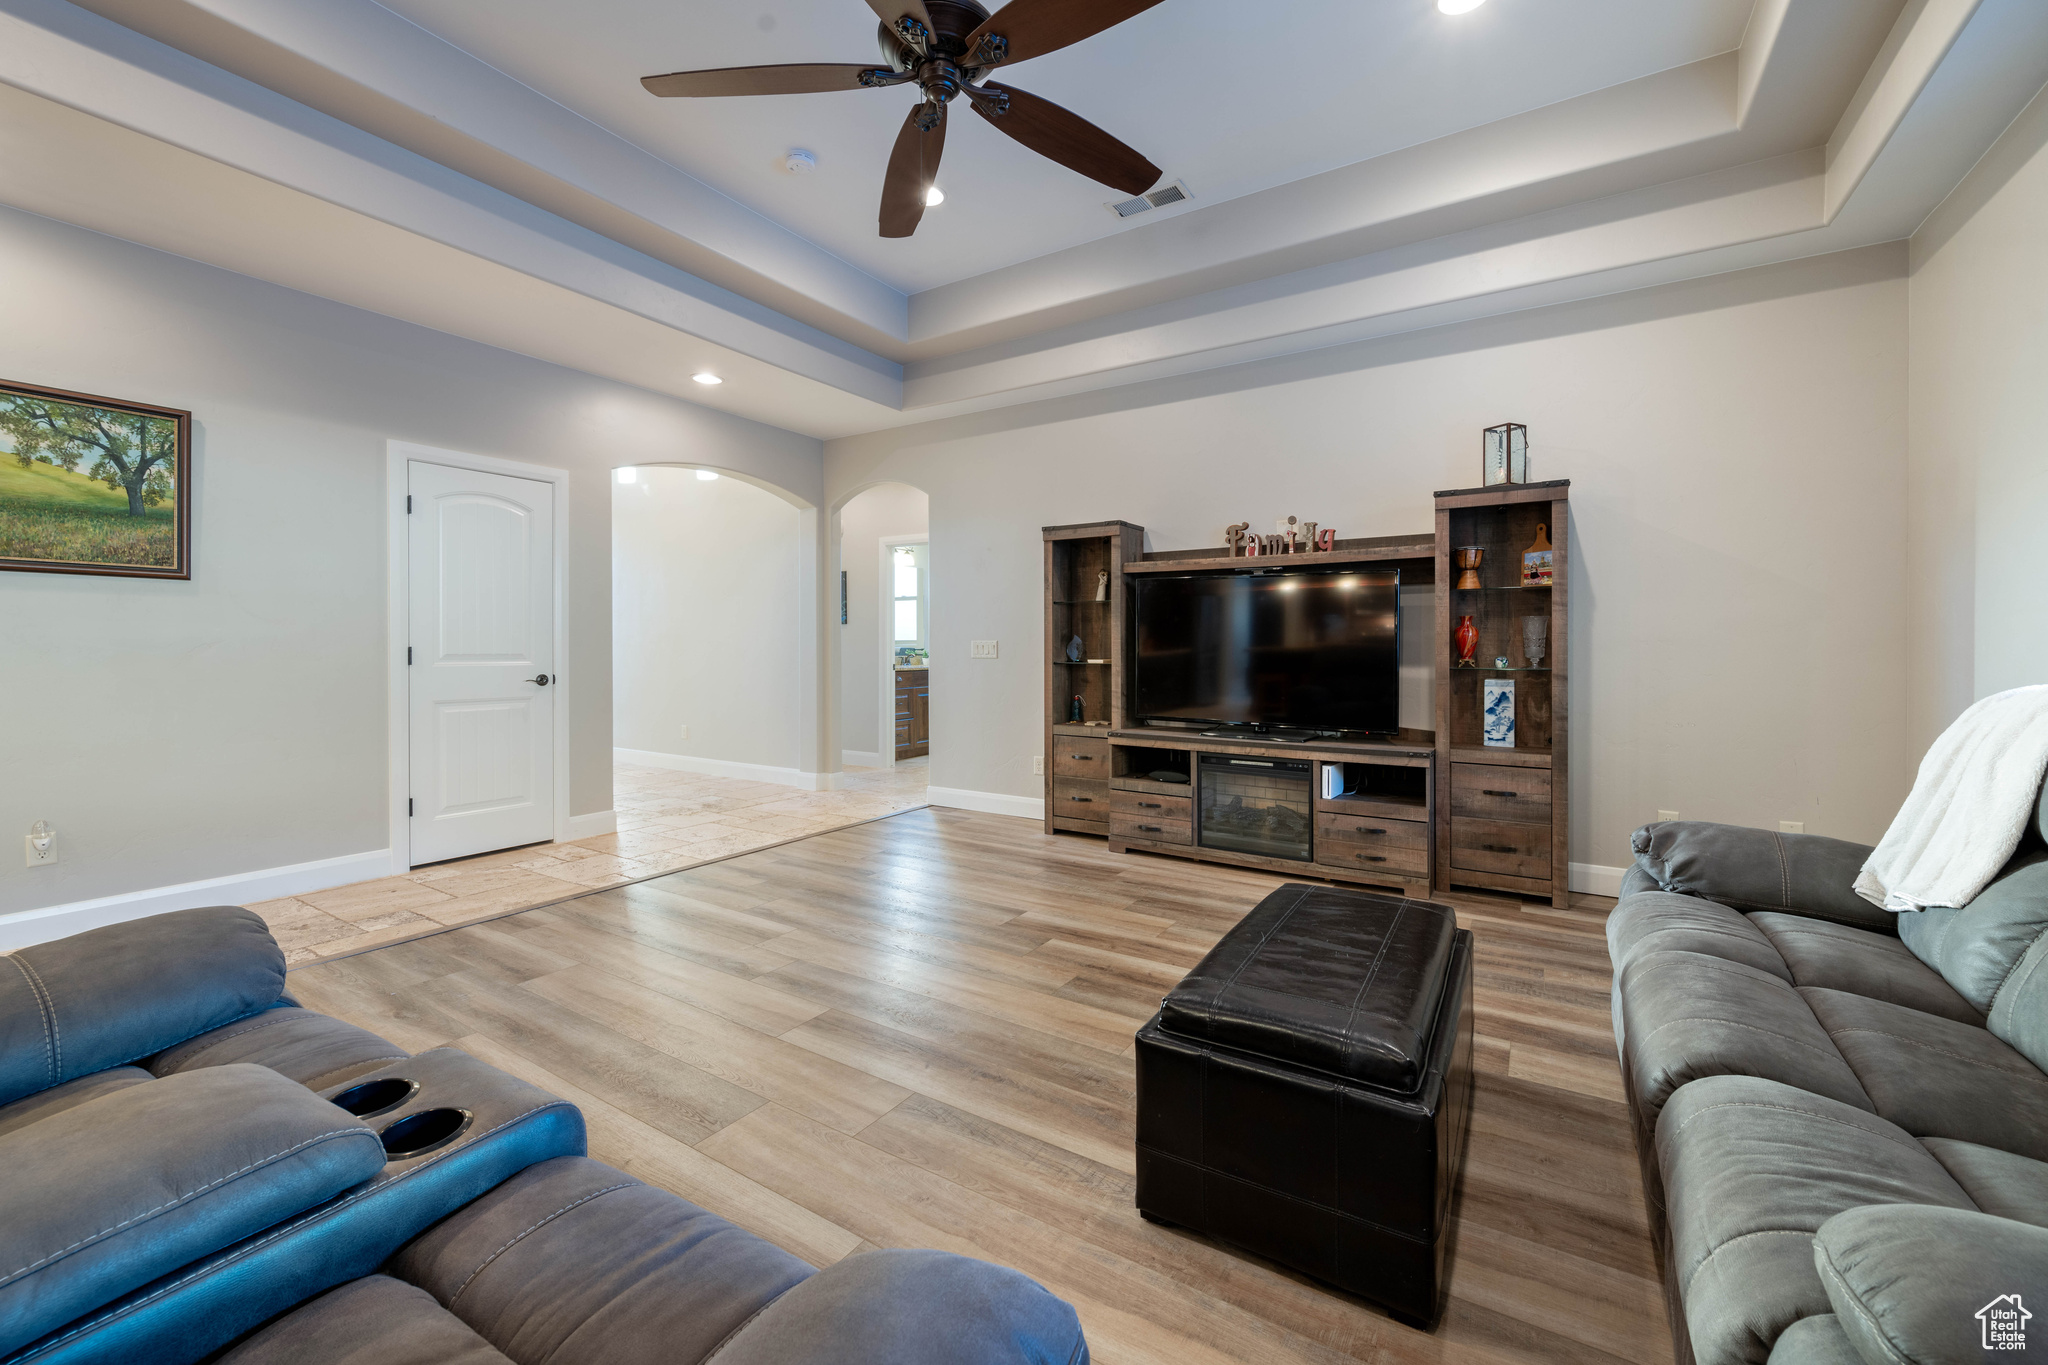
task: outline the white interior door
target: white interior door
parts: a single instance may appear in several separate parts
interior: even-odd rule
[[[554,679],[553,486],[546,482],[409,461],[410,751],[410,861],[413,866],[551,839],[554,834]]]

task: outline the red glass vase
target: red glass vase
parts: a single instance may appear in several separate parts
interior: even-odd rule
[[[1475,652],[1479,637],[1479,632],[1475,625],[1471,615],[1462,615],[1453,633],[1453,640],[1457,650],[1457,664],[1471,666],[1475,664]]]

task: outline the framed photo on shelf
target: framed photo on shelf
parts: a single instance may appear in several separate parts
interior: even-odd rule
[[[0,381],[0,570],[173,579],[190,579],[191,413],[147,404]]]

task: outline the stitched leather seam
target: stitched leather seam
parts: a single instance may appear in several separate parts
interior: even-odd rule
[[[1348,1060],[1359,1047],[1358,1041],[1353,1038],[1352,1032],[1357,1016],[1367,992],[1376,979],[1390,945],[1405,915],[1408,902],[1404,899],[1397,908],[1394,917],[1385,930],[1371,966],[1355,994],[1338,1039],[1342,1047],[1344,1057]]]
[[[797,1286],[791,1285],[760,1306],[742,1322],[729,1331],[702,1359],[699,1365],[715,1365],[715,1359],[736,1337],[783,1297]]]
[[[1740,1242],[1759,1237],[1787,1235],[1803,1236],[1812,1239],[1815,1235],[1813,1231],[1801,1229],[1766,1229],[1746,1233],[1719,1244],[1710,1250],[1687,1276],[1681,1297],[1689,1297],[1691,1284],[1710,1261],[1722,1251]]]
[[[1773,835],[1780,865],[1781,877],[1781,897],[1784,908],[1788,910],[1792,908],[1790,888],[1789,862],[1786,852],[1782,832],[1774,832]]]
[[[22,976],[38,1006],[43,1025],[46,1065],[52,1086],[58,1083],[57,1072],[51,1040],[51,1022],[48,1008],[38,984],[38,978],[31,974],[22,959],[17,954],[7,954],[8,960],[14,964]]]
[[[362,1059],[335,1067],[318,1075],[304,1083],[308,1089],[317,1090],[323,1088],[321,1083],[334,1074],[356,1066],[372,1066],[383,1063],[410,1060],[410,1054],[399,1054],[394,1056]]]
[[[613,1184],[588,1194],[546,1216],[520,1232],[487,1256],[462,1282],[451,1295],[444,1306],[452,1311],[455,1302],[473,1281],[498,1258],[532,1233],[570,1211],[604,1194],[636,1185],[636,1180]]]
[[[2012,964],[2002,976],[1998,985],[1988,998],[1992,1007],[1996,1007],[1999,995],[2003,992],[2012,975],[2026,959],[2032,947],[2031,943],[2026,949],[2016,956]],[[2027,970],[2029,978],[2040,965],[2040,959],[2036,958],[2035,963]],[[2024,978],[2017,988],[2016,989],[2024,988]],[[1988,1019],[1989,1010],[1986,1011]],[[2041,936],[2037,935],[2037,939]]]
[[[1909,1361],[1898,1352],[1881,1326],[1834,1264],[1825,1244],[1819,1243],[1816,1236],[1816,1261],[1822,1277],[1840,1286],[1843,1297],[1852,1305],[1858,1318],[1863,1322],[1885,1351],[1890,1360],[1898,1365],[1910,1365]],[[1829,1293],[1830,1304],[1838,1306],[1841,1300]]]
[[[1238,978],[1257,958],[1260,951],[1284,928],[1301,903],[1310,893],[1310,888],[1305,887],[1298,891],[1294,901],[1244,958],[1233,972],[1220,983],[1211,1001],[1212,1009],[1219,1005],[1225,992],[1236,983]]]
[[[2039,1079],[2040,1073],[2035,1069],[2001,1065],[1880,1029],[1865,1027],[1854,1027],[1830,1032],[1830,1038],[1855,1034],[1870,1034],[1949,1057],[1971,1065],[2026,1079]]]
[[[1790,990],[1795,989],[1795,984],[1764,969],[1683,949],[1660,949],[1633,960],[1627,966],[1633,969],[1639,962],[1645,964],[1635,974],[1646,974],[1659,965],[1683,965],[1674,963],[1660,963],[1655,960],[1669,954],[1683,953],[1695,960],[1694,966],[1699,970],[1717,972],[1759,984],[1775,984]],[[1761,973],[1763,977],[1749,975],[1750,972]]]
[[[80,1240],[71,1245],[0,1277],[0,1285],[55,1261],[133,1224],[141,1222],[267,1165],[331,1138],[350,1135],[376,1137],[366,1127],[330,1131],[304,1140],[278,1152],[256,1161]]]
[[[1744,1029],[1818,1053],[1824,1056],[1830,1056],[1846,1065],[1846,1059],[1841,1056],[1838,1050],[1830,1051],[1760,1026],[1734,1021],[1702,1016],[1670,1020],[1642,1037],[1645,1043],[1670,1027],[1685,1023],[1709,1023],[1731,1028]]]
[[[1749,1101],[1727,1101],[1704,1106],[1677,1124],[1673,1131],[1674,1139],[1695,1119],[1708,1112],[1725,1108],[1751,1108],[1775,1110],[1806,1118],[1832,1123],[1890,1142],[1921,1154],[1932,1156],[1920,1144],[1909,1139],[1904,1141],[1890,1135],[1850,1121],[1838,1116],[1819,1113],[1786,1105]]]
[[[30,1353],[21,1355],[17,1365],[45,1354],[73,1338],[131,1315],[196,1279],[224,1271],[256,1254],[265,1246],[300,1229],[335,1217],[356,1203],[476,1146],[467,1142],[431,1155],[421,1164],[381,1183],[374,1183],[307,1217],[281,1228],[229,1258],[197,1270],[151,1294],[95,1320],[81,1324]],[[551,1108],[574,1108],[565,1101],[552,1100],[511,1118],[477,1137],[476,1143],[533,1115]]]
[[[17,957],[17,965],[29,975],[35,985],[39,989],[48,1011],[48,1024],[54,1055],[52,1071],[54,1083],[63,1076],[61,1027],[55,1007],[53,994],[42,980],[38,971],[25,958]]]

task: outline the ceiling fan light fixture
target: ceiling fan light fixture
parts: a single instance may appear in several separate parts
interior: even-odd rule
[[[1436,0],[1439,11],[1447,15],[1462,15],[1475,10],[1485,3],[1485,0]]]
[[[929,208],[939,206],[945,202],[946,196],[935,184],[927,188],[925,195],[925,205]]]
[[[713,470],[700,468],[695,471],[697,481],[716,481],[720,476],[718,472]]]
[[[693,380],[701,385],[714,386],[724,383],[721,377],[707,371],[697,373],[692,376]]]

